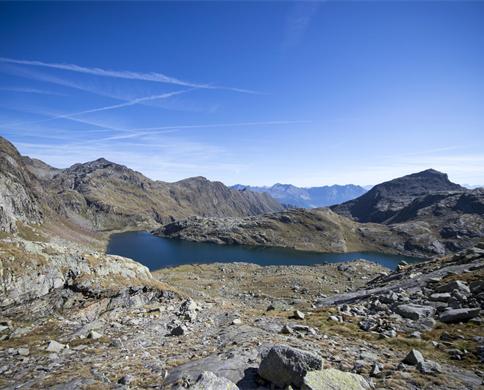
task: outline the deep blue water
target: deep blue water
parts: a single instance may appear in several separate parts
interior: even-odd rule
[[[263,265],[308,265],[348,261],[363,258],[383,265],[394,270],[400,261],[415,262],[420,260],[403,256],[369,252],[337,253],[333,254],[299,251],[293,249],[246,246],[225,246],[208,243],[199,243],[181,240],[161,238],[144,231],[119,233],[112,235],[108,245],[107,253],[129,257],[145,265],[151,270],[184,264],[222,262],[248,262]]]

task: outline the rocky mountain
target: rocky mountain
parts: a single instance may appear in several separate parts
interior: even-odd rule
[[[0,226],[3,231],[14,231],[16,221],[34,224],[41,223],[43,214],[63,218],[81,227],[98,230],[122,229],[151,226],[176,219],[193,215],[212,216],[244,216],[267,212],[282,210],[282,206],[268,195],[249,191],[240,192],[229,188],[218,182],[213,182],[201,177],[190,178],[174,183],[169,183],[151,180],[139,173],[121,165],[102,159],[82,164],[76,164],[69,168],[61,170],[49,166],[41,161],[20,156],[14,146],[4,139],[0,137],[0,162],[2,169],[0,173]]]
[[[391,221],[392,217],[409,205],[417,198],[431,194],[447,194],[453,192],[464,192],[466,189],[457,184],[451,182],[446,174],[431,169],[405,176],[386,182],[377,185],[361,196],[353,200],[331,207],[333,211],[353,219],[360,222],[368,222],[385,223]]]
[[[293,207],[312,208],[328,206],[338,204],[355,198],[367,192],[363,187],[355,185],[336,185],[304,188],[298,187],[288,184],[281,184],[277,183],[269,187],[246,186],[238,184],[231,187],[240,191],[250,191],[267,193],[282,204]]]

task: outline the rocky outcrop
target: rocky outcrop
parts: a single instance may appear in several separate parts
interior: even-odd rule
[[[42,210],[39,199],[39,191],[38,184],[32,176],[28,172],[20,155],[13,145],[0,136],[0,232],[5,232],[10,233],[16,231],[18,222],[26,224],[40,224],[43,220]]]
[[[318,209],[312,210],[295,209],[282,212],[243,218],[210,218],[194,217],[169,223],[156,230],[154,234],[166,237],[202,242],[213,242],[219,244],[231,244],[260,245],[284,247],[325,252],[343,252],[365,250],[377,250],[381,248],[377,239],[366,239],[371,235],[380,235],[389,237],[391,234],[388,228],[376,225],[372,226],[365,226],[366,232],[361,231],[357,223],[334,213],[328,209]]]
[[[154,235],[200,242],[210,242],[220,244],[236,244],[285,247],[311,251],[324,252],[374,251],[401,254],[423,258],[455,252],[473,246],[484,234],[484,217],[480,215],[463,215],[458,218],[470,221],[467,226],[473,235],[442,238],[438,230],[425,220],[388,225],[369,223],[362,224],[339,215],[328,209],[292,209],[287,211],[242,218],[213,218],[193,217],[168,223],[154,231]],[[469,223],[472,219],[476,223]]]
[[[154,280],[146,267],[129,259],[118,256],[106,255],[95,252],[86,252],[80,248],[67,247],[51,243],[32,242],[16,238],[1,241],[0,252],[0,309],[40,298],[56,290],[61,290],[65,289],[83,293],[91,297],[112,296],[118,294],[124,289],[139,286],[161,288],[161,284]]]

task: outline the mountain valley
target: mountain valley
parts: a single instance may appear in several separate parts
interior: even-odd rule
[[[285,208],[268,194],[235,189],[198,177],[171,183],[154,181],[126,167],[101,159],[63,169],[53,168],[43,162],[20,155],[11,143],[0,137],[0,388],[104,389],[139,388],[214,390],[322,389],[480,389],[483,383],[484,342],[482,335],[484,248],[484,191],[468,190],[449,182],[445,174],[429,170],[381,184],[357,198],[331,208]],[[277,246],[330,253],[360,251],[396,253],[428,258],[416,264],[401,263],[394,271],[364,259],[332,264],[263,266],[249,263],[187,264],[153,271],[130,259],[105,253],[107,238],[115,231],[149,229],[164,237],[229,245]]]

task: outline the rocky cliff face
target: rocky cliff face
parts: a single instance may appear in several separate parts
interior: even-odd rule
[[[17,222],[21,222],[27,224],[37,224],[43,222],[43,217],[39,199],[39,194],[40,190],[38,182],[30,175],[25,166],[21,156],[12,144],[0,137],[0,231],[7,232],[13,232],[17,230]]]
[[[390,222],[392,217],[403,209],[411,204],[416,198],[433,194],[445,194],[453,192],[461,192],[466,191],[466,189],[449,181],[446,174],[430,169],[421,172],[409,175],[376,185],[369,191],[363,195],[353,200],[331,207],[333,211],[353,219],[359,222],[368,222],[385,223]]]

